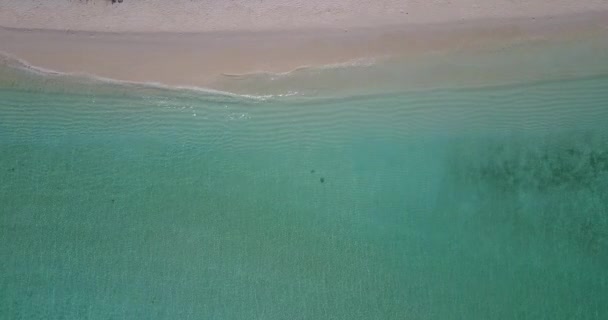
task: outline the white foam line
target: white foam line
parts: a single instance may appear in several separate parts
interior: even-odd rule
[[[240,94],[203,87],[193,86],[177,86],[169,85],[158,82],[142,82],[114,79],[86,73],[63,72],[36,66],[22,59],[0,50],[0,63],[3,59],[9,66],[40,75],[45,76],[68,77],[81,77],[92,81],[96,81],[113,84],[150,87],[159,89],[192,91],[225,96],[236,98],[245,98],[254,100],[263,101],[276,97],[282,97],[294,95],[293,93],[273,95],[256,95]],[[12,60],[13,64],[9,64]]]
[[[300,66],[288,71],[284,72],[255,71],[254,72],[238,74],[236,73],[222,73],[222,76],[229,77],[239,78],[240,77],[249,77],[259,75],[263,75],[281,77],[288,76],[292,74],[300,71],[311,70],[318,70],[320,71],[325,70],[346,68],[359,67],[370,67],[378,63],[378,59],[385,59],[389,56],[381,56],[383,57],[367,58],[362,58],[350,60],[347,61],[329,64],[313,66],[305,65],[307,66]]]
[[[15,62],[13,66],[20,69],[24,70],[41,75],[55,75],[57,76],[65,74],[68,75],[67,73],[63,73],[53,70],[35,66],[22,59],[0,50],[0,58],[10,66],[9,62]]]

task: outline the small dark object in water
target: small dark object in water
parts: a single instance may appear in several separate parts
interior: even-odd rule
[[[111,202],[114,203],[115,201],[115,199],[111,199]]]
[[[315,170],[314,169],[309,172],[312,174],[316,173],[315,172]]]
[[[322,176],[320,179],[321,184],[322,183],[326,182],[325,181],[325,180]]]
[[[15,171],[15,168],[11,168],[10,171],[13,172]]]

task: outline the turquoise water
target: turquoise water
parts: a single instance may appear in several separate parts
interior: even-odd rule
[[[83,84],[78,90],[58,89],[51,80],[26,83],[5,82],[0,89],[0,319],[607,319],[608,313],[608,76],[591,77],[482,88],[420,91],[346,98],[281,98],[257,100],[187,91]]]

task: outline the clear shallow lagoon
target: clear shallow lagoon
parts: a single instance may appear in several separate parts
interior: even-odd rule
[[[100,89],[82,83],[78,90],[62,89],[51,80],[35,80],[36,84],[4,82],[0,91],[0,319],[606,319],[608,315],[608,76],[480,88],[415,91],[405,93],[342,98],[278,98],[262,101],[194,92],[112,86]]]

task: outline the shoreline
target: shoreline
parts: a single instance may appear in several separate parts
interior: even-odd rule
[[[460,81],[471,85],[512,81],[517,78],[534,78],[554,72],[550,65],[541,70],[537,67],[540,57],[527,57],[482,70],[482,65],[467,68],[475,59],[482,60],[510,52],[514,55],[529,54],[524,51],[517,53],[520,47],[544,47],[586,41],[598,55],[599,64],[608,54],[608,11],[534,19],[491,19],[423,25],[401,25],[343,30],[333,28],[321,30],[313,28],[283,31],[229,31],[190,33],[129,32],[119,33],[0,28],[0,51],[36,69],[71,75],[82,75],[134,83],[153,83],[170,87],[196,87],[242,94],[283,94],[296,91],[300,85],[317,87],[334,86],[339,82],[354,88],[366,85],[369,81],[361,78],[358,82],[343,75],[343,69],[374,68],[375,73],[367,70],[357,77],[373,77],[380,82],[401,82],[409,86],[429,86],[438,80],[438,86]],[[408,78],[389,70],[381,74],[375,66],[384,64],[400,65],[402,73],[412,73]],[[563,61],[571,64],[570,69],[577,69],[576,64],[587,63],[589,51]],[[321,82],[316,72],[329,76]],[[599,66],[598,73],[608,68]]]

